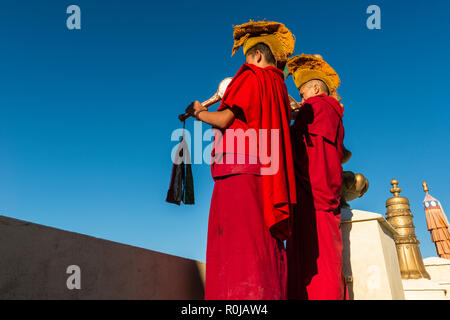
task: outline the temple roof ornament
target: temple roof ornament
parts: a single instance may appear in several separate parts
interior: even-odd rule
[[[425,181],[421,184],[423,185],[423,189],[426,194],[425,198],[423,202],[425,213],[426,214],[427,228],[430,233],[432,242],[435,244],[437,255],[442,258],[450,259],[450,240],[449,223],[444,211],[439,201],[431,196],[429,193],[429,189],[427,184]]]
[[[409,201],[406,197],[400,196],[402,189],[398,187],[399,182],[394,178],[391,182],[392,187],[389,191],[394,195],[386,201],[386,209],[387,207],[386,217],[387,221],[394,227],[398,234],[393,237],[396,245],[402,279],[418,279],[422,278],[431,279],[425,268],[419,246],[420,243],[415,234],[415,227],[413,223],[413,216],[410,207]]]

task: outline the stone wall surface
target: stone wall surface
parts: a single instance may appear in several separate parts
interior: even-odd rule
[[[149,250],[48,227],[6,217],[0,215],[0,299],[204,299],[203,277],[204,265],[199,262]],[[74,272],[67,273],[67,268],[72,265],[78,266],[80,270],[80,281],[81,289],[68,289],[67,282]]]

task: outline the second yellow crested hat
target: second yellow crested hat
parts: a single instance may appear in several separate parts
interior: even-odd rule
[[[324,81],[327,85],[331,92],[340,86],[340,79],[338,75],[334,69],[319,55],[311,55],[303,54],[290,58],[287,62],[287,66],[289,73],[293,75],[293,78],[297,88],[299,88],[308,81],[316,79]]]
[[[269,46],[273,55],[277,61],[286,61],[288,57],[293,54],[295,43],[295,38],[288,28],[286,28],[284,24],[276,22],[264,21],[259,21],[257,22],[251,21],[241,25],[235,26],[233,35],[234,39],[234,43],[232,51],[233,56],[240,47],[243,46],[244,54],[252,47],[258,43],[262,42]]]

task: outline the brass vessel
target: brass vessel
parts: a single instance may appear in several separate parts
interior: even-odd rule
[[[398,234],[393,237],[396,245],[402,280],[403,279],[415,279],[424,278],[431,279],[425,268],[419,246],[420,243],[416,237],[415,232],[415,227],[413,223],[413,217],[408,199],[399,195],[402,190],[398,186],[398,180],[394,179],[391,182],[392,187],[389,191],[394,195],[386,201],[386,220],[394,227]]]
[[[361,197],[366,193],[369,187],[369,183],[366,177],[359,173],[355,174],[354,172],[350,171],[343,171],[342,187],[341,200],[341,208],[350,208],[348,202]]]

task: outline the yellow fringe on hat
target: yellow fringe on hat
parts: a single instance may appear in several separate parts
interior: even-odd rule
[[[340,84],[340,79],[338,75],[334,69],[319,55],[309,55],[303,54],[290,58],[287,62],[287,67],[289,71],[289,74],[292,74],[297,88],[299,88],[304,84],[309,81],[314,79],[318,79],[324,81],[327,85],[330,91],[331,92],[336,91]]]
[[[258,43],[262,42],[268,45],[277,61],[286,61],[288,57],[292,55],[294,51],[295,41],[294,35],[286,28],[284,24],[276,22],[262,21],[255,22],[251,20],[249,22],[241,25],[235,26],[233,35],[234,39],[234,44],[232,50],[232,57],[240,47],[243,46],[244,54],[252,47]]]

